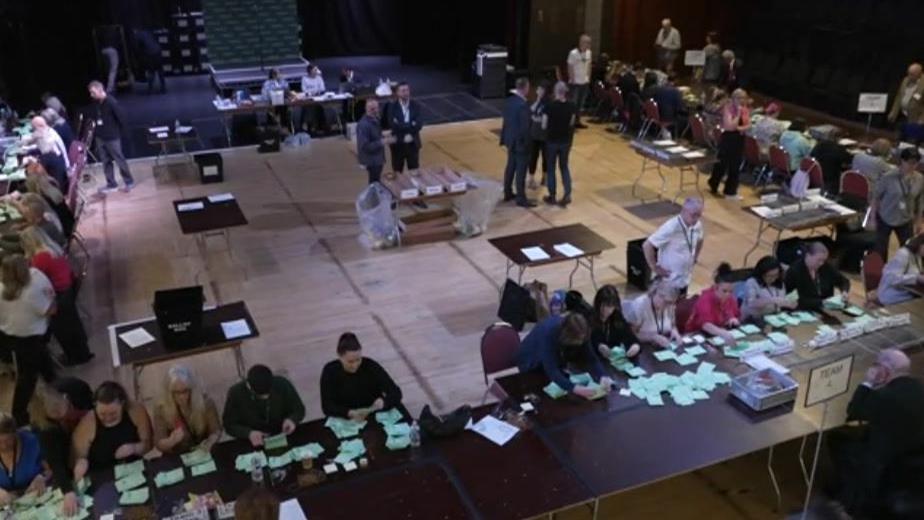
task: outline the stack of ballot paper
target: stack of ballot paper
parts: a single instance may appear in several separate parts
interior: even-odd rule
[[[181,467],[168,471],[158,473],[155,477],[155,483],[158,488],[164,487],[178,483],[184,480],[185,478],[183,467]]]
[[[547,395],[553,399],[557,399],[566,395],[567,395],[567,391],[563,389],[554,382],[551,382],[542,389]]]
[[[758,327],[752,324],[744,324],[739,327],[738,330],[747,336],[752,335],[758,334],[762,331]]]
[[[265,454],[261,451],[238,455],[235,461],[235,468],[240,471],[248,472],[252,470],[256,460],[256,465],[260,467],[266,466],[268,462]]]
[[[268,465],[270,469],[276,469],[287,465],[293,462],[292,455],[292,451],[290,450],[282,454],[277,456],[269,456],[268,461]]]
[[[367,452],[362,439],[353,439],[340,442],[338,455],[332,460],[335,462],[341,464],[345,464],[361,456]]]
[[[56,520],[63,517],[61,511],[64,498],[64,493],[59,489],[48,488],[41,496],[34,493],[28,493],[16,499],[8,508],[8,513],[12,513],[11,518],[18,520]],[[94,503],[92,496],[82,494],[78,499],[78,511],[70,520],[82,520],[90,517],[90,511]]]
[[[264,440],[264,450],[277,450],[288,446],[287,434],[281,433],[276,435],[267,437]]]
[[[496,418],[490,415],[487,415],[475,424],[470,420],[466,428],[475,432],[498,445],[502,446],[511,440],[519,430],[516,426]]]
[[[624,347],[620,346],[616,346],[610,349],[610,354],[609,361],[613,367],[625,373],[631,377],[639,377],[645,375],[646,371],[642,368],[637,366],[628,360]]]
[[[402,423],[394,423],[383,426],[387,436],[386,443],[386,447],[391,450],[395,450],[407,448],[410,444],[410,437],[411,427],[406,423],[400,422]]]
[[[846,304],[843,297],[839,295],[835,295],[828,298],[823,301],[823,305],[825,309],[834,310],[841,310],[845,308]]]
[[[402,421],[403,417],[400,411],[393,408],[388,410],[377,412],[375,416],[376,421],[383,425],[393,424]]]
[[[335,417],[328,417],[325,424],[335,435],[339,439],[343,439],[357,436],[366,425],[367,421],[358,422],[346,419]]]
[[[144,469],[144,461],[140,459],[130,463],[119,464],[114,467],[114,474],[116,481],[130,475],[138,473],[143,473]]]
[[[119,505],[127,506],[132,505],[138,505],[147,503],[150,497],[149,488],[145,487],[144,487],[124,492],[120,494]]]
[[[717,385],[730,384],[731,378],[727,373],[714,371],[715,365],[707,362],[701,362],[695,373],[687,371],[681,377],[659,372],[645,378],[629,379],[628,384],[630,393],[636,397],[647,402],[651,406],[664,406],[662,393],[667,392],[678,406],[690,406],[698,400],[706,400],[710,397],[707,392],[714,390]]]
[[[290,458],[295,462],[304,460],[310,458],[314,459],[320,457],[318,456],[326,450],[318,443],[315,442],[304,445],[305,446],[293,447],[290,451]]]

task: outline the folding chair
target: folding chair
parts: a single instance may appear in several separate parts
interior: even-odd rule
[[[520,347],[520,340],[518,332],[507,322],[498,322],[489,326],[482,335],[480,348],[485,384],[488,385],[488,376],[501,371],[516,367],[516,357]]]
[[[805,157],[800,163],[800,169],[808,173],[809,179],[809,189],[824,188],[823,172],[819,163],[813,157]]]
[[[871,189],[869,179],[856,170],[848,170],[842,173],[840,180],[840,194],[849,196],[861,201],[868,203],[869,195]]]
[[[675,306],[675,323],[678,330],[681,333],[694,332],[686,330],[687,323],[693,312],[695,304],[699,297],[699,295],[695,295],[691,297],[680,299]]]
[[[771,179],[772,180],[773,176],[779,176],[783,183],[788,183],[791,177],[790,166],[790,158],[788,152],[778,145],[771,145],[769,148],[769,164]]]
[[[744,148],[744,154],[743,161],[745,165],[751,169],[751,171],[756,171],[755,182],[755,186],[769,183],[771,175],[767,163],[762,160],[759,144],[754,136],[745,135]]]
[[[877,294],[878,286],[881,280],[884,267],[884,262],[880,254],[876,251],[870,250],[864,256],[861,262],[861,270],[863,279],[865,302],[867,307],[876,307],[881,306]]]
[[[661,123],[659,108],[657,104],[652,98],[643,103],[642,107],[643,115],[643,123],[638,135],[638,138],[645,138],[652,127],[657,127],[659,132],[666,127]]]

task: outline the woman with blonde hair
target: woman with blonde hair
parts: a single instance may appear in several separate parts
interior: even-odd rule
[[[39,228],[51,239],[62,248],[66,247],[67,239],[63,232],[63,227],[57,216],[42,196],[34,193],[26,193],[21,198],[17,204],[25,222],[23,227],[31,225]]]
[[[20,233],[20,243],[26,257],[30,259],[31,266],[46,275],[54,288],[57,311],[51,318],[51,330],[64,352],[62,363],[66,366],[73,366],[86,363],[94,358],[94,354],[89,350],[87,335],[77,308],[73,274],[68,257],[61,248],[40,229],[30,225]]]
[[[163,453],[183,453],[197,448],[207,451],[220,439],[222,430],[216,405],[212,399],[202,391],[198,381],[191,369],[182,365],[174,365],[167,371],[163,392],[154,410],[153,419],[155,446]]]
[[[62,230],[67,239],[72,235],[75,224],[75,216],[67,204],[66,198],[55,180],[49,176],[40,163],[32,163],[27,168],[27,173],[25,184],[27,192],[40,195],[55,214],[60,222]]]

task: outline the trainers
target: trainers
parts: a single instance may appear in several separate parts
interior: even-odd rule
[[[118,190],[118,186],[110,186],[108,185],[98,189],[97,193],[103,195],[110,193],[116,192]]]
[[[135,184],[136,183],[132,182],[130,183],[126,183],[122,189],[120,190],[125,193],[129,193],[134,188]]]

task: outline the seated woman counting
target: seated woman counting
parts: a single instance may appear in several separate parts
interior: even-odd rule
[[[326,364],[322,372],[320,384],[322,409],[325,415],[346,418],[360,422],[365,420],[367,416],[379,411],[396,408],[407,418],[411,417],[401,403],[402,393],[385,369],[374,360],[362,355],[362,347],[356,335],[348,331],[340,336],[336,350],[339,358]]]
[[[569,313],[564,315],[552,316],[537,324],[523,340],[517,356],[518,365],[520,372],[526,372],[542,370],[551,381],[564,390],[589,399],[596,396],[595,390],[585,385],[575,385],[564,370],[568,369],[574,373],[587,372],[608,392],[613,382],[606,374],[598,356],[594,352],[590,344],[590,332],[586,317],[577,313]]]
[[[765,256],[759,260],[752,271],[752,275],[745,283],[745,292],[744,305],[742,311],[743,320],[752,322],[762,327],[764,323],[763,316],[777,313],[784,309],[794,309],[797,305],[797,301],[787,299],[783,283],[782,268],[780,263],[774,256]]]
[[[740,325],[741,315],[734,292],[734,283],[731,266],[723,261],[718,267],[714,276],[714,285],[701,293],[694,306],[686,327],[687,332],[702,331],[714,336],[720,337],[729,345],[735,345],[736,341],[729,330]]]
[[[40,495],[45,492],[45,478],[46,468],[38,438],[32,433],[26,429],[18,430],[16,420],[10,415],[0,412],[0,507],[10,504],[15,497],[22,494],[33,492]]]
[[[671,343],[680,343],[681,337],[675,323],[675,305],[680,291],[668,279],[658,278],[652,281],[647,293],[634,299],[629,306],[629,319],[639,340],[660,348],[669,348]]]
[[[914,294],[907,290],[906,286],[920,285],[924,284],[924,269],[922,269],[922,257],[924,257],[924,234],[920,234],[911,238],[901,247],[897,251],[884,267],[877,292],[879,301],[884,305],[891,305],[907,301],[916,298]]]
[[[90,471],[96,471],[139,458],[152,449],[152,433],[150,419],[144,406],[137,402],[129,400],[125,389],[118,383],[111,381],[105,381],[94,392],[94,410],[84,415],[73,434],[72,447],[75,461],[74,474],[74,482],[78,482]]]
[[[188,367],[181,365],[174,365],[167,371],[163,392],[153,412],[153,429],[156,448],[161,452],[169,454],[179,454],[198,449],[208,452],[221,437],[222,429],[217,408],[213,400],[201,390],[198,380]]]
[[[828,250],[821,242],[811,242],[805,245],[804,255],[793,263],[787,271],[785,278],[785,284],[788,291],[798,291],[798,309],[812,311],[822,309],[824,300],[833,296],[835,287],[840,290],[844,305],[848,300],[848,295],[850,288],[850,282],[843,274],[827,263]]]
[[[609,359],[611,347],[622,346],[626,351],[627,357],[635,357],[640,351],[639,341],[623,314],[621,300],[617,288],[608,284],[600,288],[595,295],[593,313],[591,320],[591,342],[605,359]]]

